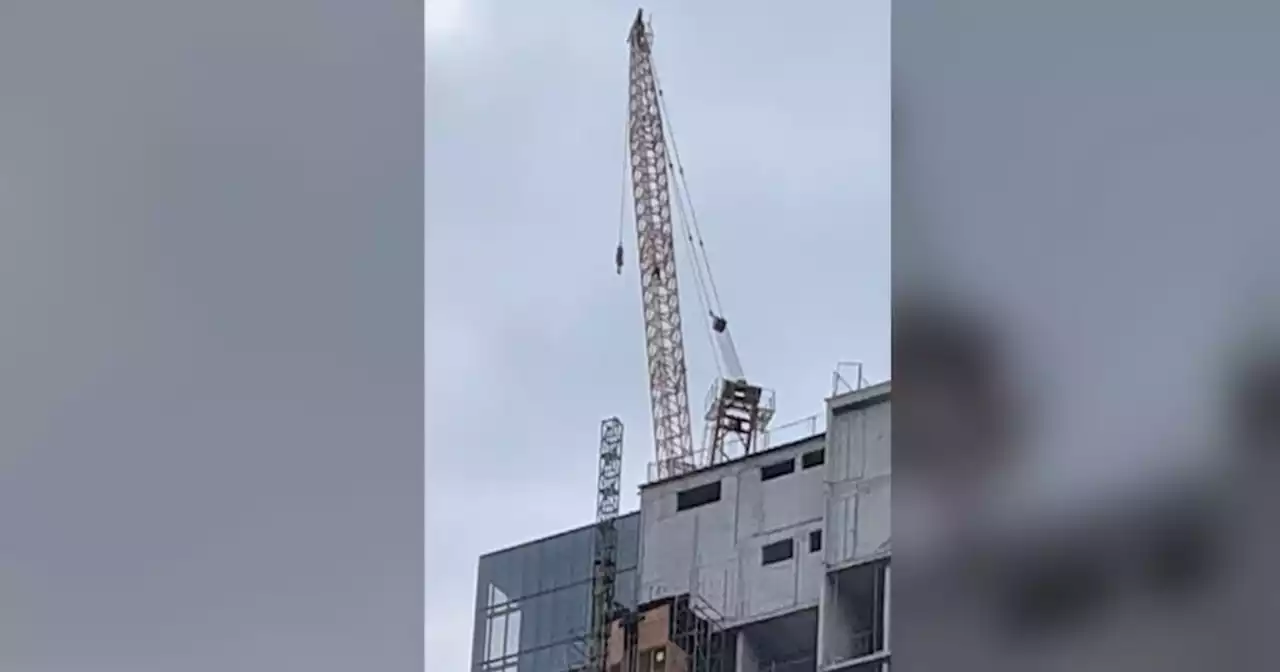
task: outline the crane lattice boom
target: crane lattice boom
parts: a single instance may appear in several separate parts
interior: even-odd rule
[[[655,446],[656,475],[659,479],[691,470],[695,465],[687,387],[687,376],[675,257],[669,165],[658,88],[651,58],[650,37],[639,12],[630,33],[629,151],[646,339]]]

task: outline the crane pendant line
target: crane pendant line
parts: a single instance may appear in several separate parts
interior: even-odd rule
[[[654,434],[656,477],[661,479],[696,468],[687,387],[687,375],[677,279],[666,140],[650,49],[650,37],[643,22],[642,13],[638,13],[630,33],[629,151],[646,340]]]

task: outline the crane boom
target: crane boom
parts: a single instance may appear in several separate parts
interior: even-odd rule
[[[643,306],[655,447],[656,478],[660,479],[688,471],[695,467],[687,384],[687,374],[675,257],[670,179],[665,134],[658,89],[651,56],[650,37],[640,11],[630,31],[630,89],[628,133],[631,177]]]

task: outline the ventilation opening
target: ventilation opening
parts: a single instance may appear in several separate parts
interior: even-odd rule
[[[677,494],[677,512],[701,506],[719,501],[721,497],[721,483],[718,481],[682,491]]]
[[[822,550],[822,530],[812,530],[809,535],[809,552],[817,552]]]
[[[776,542],[766,545],[762,549],[762,565],[769,565],[783,562],[792,558],[794,553],[793,544],[793,540],[787,539],[782,541]]]
[[[793,458],[788,460],[767,465],[760,468],[761,481],[766,481],[793,473],[795,470],[795,462]]]
[[[817,449],[803,454],[801,459],[802,463],[802,468],[807,469],[819,466],[825,463],[825,449]]]

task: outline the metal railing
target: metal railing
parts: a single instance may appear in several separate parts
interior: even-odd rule
[[[822,432],[825,424],[825,414],[815,414],[810,416],[775,427],[763,432],[759,444],[759,450],[764,450],[798,440],[804,439]]]
[[[843,658],[828,664],[821,669],[825,672],[888,672],[891,658],[890,651],[886,649],[881,651],[858,657]]]
[[[762,431],[756,443],[756,452],[815,435],[825,430],[825,413],[819,413]],[[688,456],[669,459],[664,462],[653,461],[647,464],[647,483],[706,468],[711,465],[710,452],[705,445]],[[870,385],[864,374],[864,364],[857,361],[843,361],[837,363],[832,373],[831,397],[862,390]],[[704,402],[708,418],[714,417],[714,409],[722,380],[716,379],[708,391]],[[728,460],[742,455],[740,442],[731,437],[726,443],[726,448],[738,447],[736,451],[726,450]],[[776,404],[773,391],[765,389],[760,407],[772,410]]]
[[[652,461],[648,463],[647,474],[647,482],[651,483],[684,474],[693,472],[706,467],[709,463],[709,449],[703,448],[695,451],[687,456],[682,456],[662,461]]]
[[[760,672],[810,672],[816,669],[816,660],[814,656],[810,655],[783,661],[770,661],[759,666]]]
[[[881,647],[877,650],[874,630],[866,629],[854,633],[848,642],[849,646],[840,653],[833,655],[828,648],[827,660],[821,669],[831,672],[838,671],[860,672],[864,670],[878,670],[877,663],[886,663],[889,657],[887,649]]]
[[[832,389],[831,396],[834,397],[845,393],[858,391],[869,384],[863,374],[863,362],[848,361],[846,362],[838,362],[832,374]],[[854,379],[851,384],[850,378]]]
[[[700,594],[696,592],[690,593],[689,609],[698,617],[716,624],[721,624],[725,621],[725,617]]]
[[[756,453],[791,442],[807,438],[825,431],[825,414],[816,414],[761,432],[757,440]],[[709,448],[703,447],[693,452],[690,456],[670,459],[664,462],[652,461],[647,464],[647,482],[651,483],[658,480],[714,466],[711,462]],[[737,451],[729,450],[728,460],[742,456],[740,442],[735,438],[730,438],[726,443],[727,448],[737,447]]]

